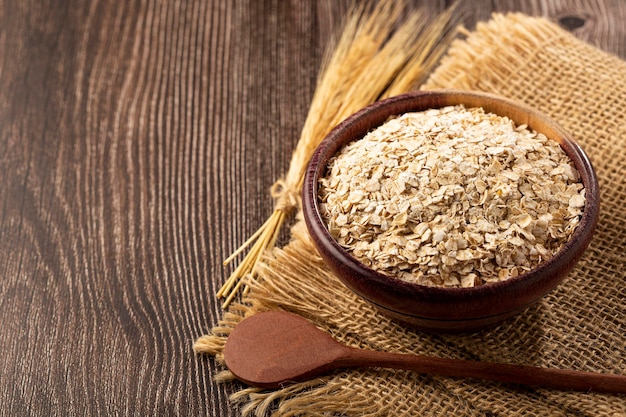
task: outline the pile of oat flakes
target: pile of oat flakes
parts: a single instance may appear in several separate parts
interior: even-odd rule
[[[321,210],[331,233],[341,246],[369,267],[410,282],[434,286],[469,287],[506,279],[524,272],[552,256],[571,235],[579,222],[585,201],[584,189],[577,171],[558,143],[523,126],[517,126],[507,118],[487,113],[481,108],[450,107],[404,114],[385,123],[358,140],[347,145],[331,160],[326,176],[320,180],[319,194]]]

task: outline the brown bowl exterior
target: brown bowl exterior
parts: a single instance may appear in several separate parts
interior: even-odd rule
[[[345,285],[386,314],[410,325],[424,330],[450,332],[471,332],[495,325],[520,312],[537,301],[559,284],[579,260],[590,241],[599,215],[599,187],[592,165],[585,153],[564,130],[547,117],[528,107],[504,98],[485,93],[442,90],[438,91],[419,91],[379,101],[352,115],[332,130],[319,146],[312,157],[305,175],[302,198],[305,222],[316,248],[329,267]],[[319,210],[318,194],[318,179],[324,175],[329,159],[348,143],[361,138],[368,132],[386,121],[389,117],[405,113],[443,107],[462,103],[467,107],[482,107],[486,111],[508,117],[518,124],[524,124],[558,142],[573,162],[580,174],[586,191],[586,201],[582,218],[572,237],[555,256],[526,273],[503,281],[470,288],[449,288],[424,286],[406,282],[370,269],[348,254],[331,236]]]

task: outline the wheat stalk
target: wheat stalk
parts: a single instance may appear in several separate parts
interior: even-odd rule
[[[313,152],[325,136],[340,122],[358,110],[380,99],[409,91],[422,83],[456,34],[457,25],[461,14],[457,13],[457,3],[430,22],[426,20],[422,10],[418,10],[399,23],[404,7],[403,2],[380,2],[372,8],[361,6],[352,11],[334,48],[326,56],[301,135],[293,154],[287,174],[272,186],[271,194],[275,201],[275,207],[269,218],[252,236],[224,261],[225,266],[232,262],[249,248],[248,252],[217,293],[217,297],[226,299],[223,304],[224,309],[245,284],[245,277],[254,276],[258,262],[267,250],[273,248],[285,220],[294,209],[299,206],[301,189],[307,164]]]

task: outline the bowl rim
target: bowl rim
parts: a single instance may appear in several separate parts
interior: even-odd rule
[[[598,180],[589,157],[567,132],[549,117],[522,103],[490,93],[474,91],[444,90],[420,90],[377,101],[350,116],[334,128],[322,141],[312,155],[305,173],[302,192],[302,205],[305,222],[315,245],[339,262],[338,268],[355,272],[368,281],[386,287],[394,293],[391,297],[428,297],[430,302],[447,304],[451,301],[465,302],[467,298],[482,299],[509,295],[520,297],[517,307],[530,304],[536,300],[527,295],[529,287],[541,287],[546,275],[553,275],[572,267],[587,247],[597,224],[600,200]],[[364,265],[351,255],[331,236],[319,210],[319,201],[317,194],[319,178],[325,173],[327,161],[344,145],[361,138],[369,131],[390,118],[408,112],[442,107],[461,103],[469,107],[482,107],[487,111],[506,116],[518,124],[524,124],[558,142],[579,171],[585,190],[585,204],[580,222],[569,240],[550,258],[539,264],[529,271],[505,280],[467,288],[455,287],[427,286],[402,280],[394,276],[377,271]],[[351,288],[374,304],[385,305],[379,301],[373,301],[365,294],[344,281]],[[435,312],[431,317],[439,317]]]

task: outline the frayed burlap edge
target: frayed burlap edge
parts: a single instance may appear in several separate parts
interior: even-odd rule
[[[464,90],[475,90],[492,91],[495,84],[505,84],[516,76],[520,67],[525,66],[531,57],[550,44],[558,44],[560,40],[572,38],[572,35],[544,19],[531,17],[521,14],[494,14],[489,22],[479,22],[474,32],[465,32],[466,38],[454,42],[436,70],[431,75],[421,89],[454,88]],[[477,85],[476,73],[482,73],[488,76]],[[490,80],[496,80],[493,84]]]

